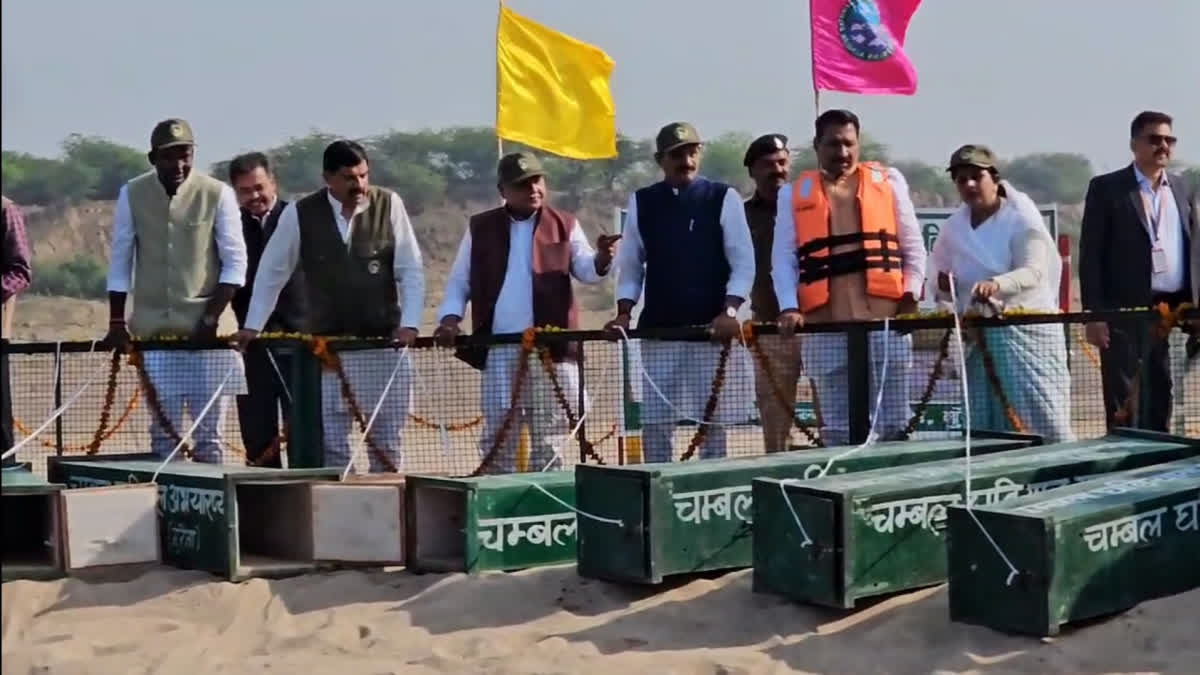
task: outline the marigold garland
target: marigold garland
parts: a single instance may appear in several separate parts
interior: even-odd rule
[[[701,421],[687,448],[681,457],[681,461],[686,461],[692,458],[698,449],[705,441],[707,437],[709,424],[714,416],[719,400],[719,396],[724,384],[726,369],[733,342],[729,341],[723,344],[720,354],[711,390],[705,406]]]
[[[161,402],[156,388],[145,369],[144,353],[140,350],[135,349],[129,353],[129,363],[134,366],[142,389],[146,398],[148,406],[156,422],[175,443],[180,443],[182,438],[175,426],[162,409]],[[193,457],[193,449],[185,443],[180,450],[183,456],[189,459]]]
[[[908,439],[914,433],[928,406],[936,389],[936,384],[943,375],[944,363],[948,357],[953,331],[948,328],[939,342],[938,353],[931,373],[913,414],[901,434],[901,438]]]
[[[794,424],[806,437],[814,447],[824,447],[824,442],[816,432],[795,413],[794,407],[786,393],[780,386],[773,374],[769,359],[756,335],[752,321],[743,322],[742,331],[743,339],[758,362],[764,374],[768,381],[780,407],[786,411],[790,408]],[[814,413],[818,406],[814,397]]]
[[[556,370],[550,350],[545,347],[540,347],[538,352],[541,363],[551,383],[553,391],[559,405],[565,413],[568,421],[568,429],[573,430],[577,427],[578,421],[571,408],[564,391],[558,379]],[[593,444],[581,438],[581,446],[586,456],[590,456],[600,465],[605,465],[604,460],[596,453]]]
[[[327,339],[323,337],[317,337],[312,340],[311,349],[314,355],[324,367],[333,372],[338,379],[341,393],[353,418],[365,435],[367,431],[367,421],[352,390],[348,377],[345,372],[338,354],[329,348]],[[384,451],[378,447],[371,436],[367,434],[365,441],[369,453],[384,466],[385,470],[389,472],[398,473],[398,469]]]
[[[509,406],[500,428],[497,432],[488,450],[485,454],[477,468],[468,475],[473,477],[481,475],[489,470],[497,453],[503,445],[508,434],[511,430],[514,422],[522,390],[529,369],[528,358],[534,348],[536,330],[532,327],[526,329],[522,335],[520,356],[518,360],[518,367],[511,388]]]
[[[1018,433],[1027,433],[1028,429],[1011,403],[996,370],[994,360],[988,348],[985,334],[986,328],[979,328],[974,332],[980,353],[985,374],[994,393],[1001,404],[1008,422],[1014,431]]]

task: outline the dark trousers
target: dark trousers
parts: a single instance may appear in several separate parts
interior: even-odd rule
[[[1152,320],[1109,322],[1110,347],[1100,352],[1104,401],[1108,429],[1119,427],[1131,427],[1164,432],[1168,431],[1173,403],[1168,340],[1151,337]],[[1166,301],[1172,309],[1188,299],[1187,293],[1155,295],[1153,305]],[[1118,418],[1118,412],[1123,412],[1122,418]]]
[[[9,339],[0,339],[0,391],[0,433],[0,452],[9,450],[14,444],[13,423],[10,376],[9,369]],[[2,461],[6,465],[17,464],[16,455],[14,455]]]
[[[237,396],[240,429],[248,461],[256,463],[271,446],[279,434],[279,419],[282,411],[285,426],[290,426],[291,406],[284,385],[280,380],[280,373],[285,379],[291,375],[292,356],[288,353],[271,352],[279,369],[278,374],[268,355],[267,348],[264,344],[250,344],[244,358],[248,394]],[[281,467],[281,449],[262,466]]]

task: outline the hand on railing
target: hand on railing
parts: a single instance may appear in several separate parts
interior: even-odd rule
[[[108,331],[106,335],[102,341],[102,345],[107,349],[111,349],[123,353],[127,353],[131,351],[132,343],[132,337],[128,329],[124,319],[115,319],[110,321]]]
[[[609,339],[615,340],[621,338],[630,328],[630,322],[631,318],[628,313],[618,313],[614,318],[605,324],[604,329],[609,336]]]
[[[255,330],[244,328],[236,332],[232,345],[234,349],[242,353],[247,351],[249,343],[255,339],[259,333]]]
[[[785,336],[792,336],[795,332],[797,328],[803,327],[804,323],[804,319],[803,314],[798,310],[792,309],[782,311],[777,319],[778,329],[779,334]]]
[[[411,347],[414,343],[419,333],[416,328],[398,326],[392,330],[391,343],[394,348],[399,349],[403,347]]]
[[[1084,330],[1087,342],[1100,349],[1106,349],[1110,346],[1109,328],[1107,322],[1092,322],[1085,324]]]
[[[708,330],[714,342],[722,343],[726,343],[738,338],[741,334],[741,325],[734,314],[727,310],[714,318],[710,324]]]
[[[461,331],[460,326],[461,318],[454,315],[447,315],[442,318],[438,326],[433,333],[433,339],[439,346],[446,347],[452,347]]]

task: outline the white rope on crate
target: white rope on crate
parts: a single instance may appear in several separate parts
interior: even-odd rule
[[[95,370],[78,390],[74,393],[57,408],[52,411],[47,419],[27,436],[0,455],[0,460],[9,458],[14,455],[22,448],[47,428],[73,404],[93,382],[99,374],[107,369],[108,363],[100,368]],[[93,338],[88,354],[93,354],[98,341]]]
[[[405,346],[397,357],[396,364],[363,430],[359,444],[365,451],[367,447],[367,439],[373,424],[406,358],[408,358],[409,347]],[[341,476],[342,481],[346,479],[352,469],[357,449],[352,449],[347,463]],[[402,473],[404,464],[404,455],[402,454],[400,460],[400,466],[396,468]]]
[[[959,372],[964,405],[965,461],[965,484],[964,505],[968,514],[1010,570],[1005,585],[1011,585],[1015,577],[1019,575],[1019,571],[983,524],[974,513],[972,506],[972,496],[971,447],[972,437],[970,401],[960,318],[959,317],[954,274],[948,274],[951,300],[953,306],[954,336],[958,350]]]
[[[294,403],[293,398],[287,383],[286,379],[283,375],[269,346],[264,346],[265,351],[281,386],[288,400],[289,404]]]
[[[528,481],[512,477],[511,475],[499,475],[491,477],[531,487],[538,490],[557,503],[577,514],[598,522],[608,523],[620,527],[624,527],[624,521],[620,519],[609,518],[589,513],[581,510],[556,496],[542,486],[532,481]]]
[[[884,317],[884,356],[877,388],[877,394],[868,435],[864,442],[857,446],[830,457],[826,464],[816,477],[824,477],[832,467],[835,461],[843,459],[875,444],[878,438],[876,427],[880,414],[884,391],[887,380],[890,352],[890,318]],[[779,482],[781,495],[804,539],[800,548],[805,548],[813,543],[804,526],[786,490],[786,484],[800,484],[800,479],[784,479]]]
[[[190,438],[201,422],[221,395],[223,390],[240,365],[239,360],[231,364],[224,377],[214,391],[210,398],[200,412],[194,416],[193,423],[180,438],[176,446],[156,469],[150,480],[151,483],[155,482],[160,472],[164,469],[183,446]]]

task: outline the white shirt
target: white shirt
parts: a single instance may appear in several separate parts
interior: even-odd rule
[[[300,259],[300,235],[297,211],[297,201],[292,201],[281,212],[274,232],[265,246],[254,281],[253,290],[244,327],[260,332],[274,309],[280,291],[290,279]],[[411,223],[401,198],[396,192],[388,191],[391,197],[391,222],[395,244],[393,255],[393,273],[397,289],[397,299],[401,309],[400,326],[415,328],[420,327],[424,306],[424,277],[422,257]],[[365,200],[357,205],[349,221],[343,216],[341,203],[327,192],[328,201],[343,242],[349,243],[353,218],[368,209],[369,201]]]
[[[943,223],[930,257],[930,275],[936,278],[938,271],[954,275],[958,311],[962,312],[972,305],[971,291],[977,282],[991,280],[999,285],[998,297],[1010,308],[1052,312],[1058,309],[1062,262],[1042,216],[1033,200],[1006,181],[1002,181],[1006,194],[998,211],[976,227],[972,227],[969,207],[963,204]],[[935,293],[938,299],[950,300],[950,294],[939,289]]]
[[[1155,275],[1152,268],[1151,289],[1156,292],[1171,293],[1183,290],[1184,274],[1184,237],[1180,215],[1173,191],[1168,184],[1167,172],[1163,171],[1157,190],[1152,186],[1150,180],[1134,165],[1134,170],[1143,202],[1146,206],[1146,228],[1153,248],[1162,248],[1165,260],[1165,271]],[[1161,216],[1162,222],[1157,222]]]
[[[235,193],[229,185],[222,185],[214,223],[214,238],[220,263],[219,282],[239,286],[245,285],[248,263],[248,256],[241,227],[241,216]],[[112,245],[107,290],[113,292],[129,293],[133,283],[133,273],[136,243],[132,212],[126,185],[120,188],[114,218]]]
[[[730,267],[729,277],[726,286],[726,295],[747,299],[751,291],[756,269],[753,244],[742,200],[737,191],[730,187],[724,198],[720,214],[725,256]],[[645,274],[646,254],[638,223],[636,192],[630,198],[627,208],[627,217],[614,265],[618,274],[617,299],[637,302],[642,293]],[[680,250],[678,255],[685,256],[688,252]]]
[[[887,174],[894,193],[894,206],[902,265],[903,289],[918,299],[921,295],[925,278],[926,253],[920,227],[905,178],[897,169],[888,167]],[[797,309],[797,289],[799,277],[798,261],[796,257],[797,245],[792,204],[793,185],[789,183],[781,187],[778,194],[776,219],[772,252],[772,278],[781,311]]]
[[[522,332],[533,325],[534,315],[532,301],[534,215],[521,221],[510,219],[510,241],[506,272],[493,314],[492,333],[498,334]],[[472,240],[469,227],[461,240],[448,280],[445,298],[439,310],[439,317],[450,315],[463,317],[470,295],[470,271]],[[605,278],[595,271],[595,252],[587,240],[581,225],[576,223],[569,240],[571,275],[584,284],[597,284]]]

